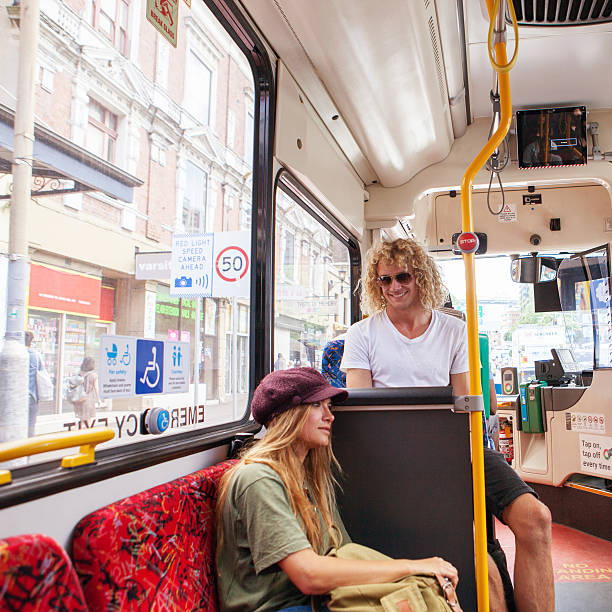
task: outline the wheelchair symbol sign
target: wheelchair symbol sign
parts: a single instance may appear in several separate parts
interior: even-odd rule
[[[160,341],[137,339],[136,364],[136,394],[142,394],[163,393],[164,348],[164,343]]]

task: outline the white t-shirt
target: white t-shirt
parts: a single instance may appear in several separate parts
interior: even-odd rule
[[[354,368],[371,370],[373,387],[411,387],[446,386],[450,384],[450,374],[469,372],[466,324],[459,318],[434,310],[430,324],[425,332],[417,338],[410,339],[401,334],[390,320],[385,309],[351,326],[346,335],[344,351],[341,367],[343,371]]]

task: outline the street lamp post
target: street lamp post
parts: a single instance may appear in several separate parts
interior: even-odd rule
[[[29,354],[24,345],[26,298],[28,279],[28,211],[31,200],[31,187],[33,156],[36,54],[38,43],[40,7],[39,0],[20,0],[20,32],[18,77],[15,115],[12,171],[13,179],[9,227],[9,255],[7,293],[7,322],[5,339],[0,356],[0,442],[27,437],[28,432],[29,396],[28,382]]]

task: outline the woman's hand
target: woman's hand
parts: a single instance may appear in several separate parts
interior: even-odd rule
[[[452,564],[439,557],[431,557],[433,558],[428,558],[410,561],[412,562],[414,568],[411,572],[412,574],[431,573],[442,576],[450,580],[455,588],[458,582],[458,571]]]

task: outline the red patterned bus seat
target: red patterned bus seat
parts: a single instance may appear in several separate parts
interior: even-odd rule
[[[0,539],[0,611],[41,612],[51,610],[64,610],[74,612],[88,612],[84,596],[77,576],[69,557],[56,541],[46,535],[32,534]]]
[[[73,535],[72,556],[90,611],[137,611],[198,610],[214,612],[218,610],[215,563],[215,505],[220,477],[234,463],[227,461],[142,492],[102,508],[83,518],[76,527]]]

